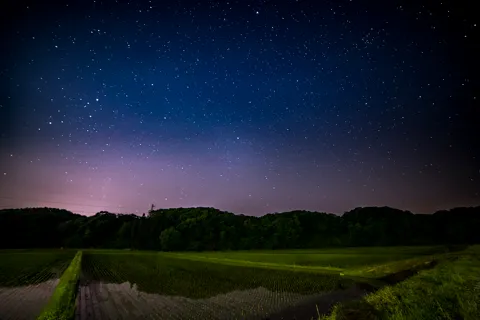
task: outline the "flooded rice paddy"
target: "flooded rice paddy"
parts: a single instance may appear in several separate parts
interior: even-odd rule
[[[325,310],[319,310],[327,313],[333,303],[338,301],[362,296],[366,291],[359,288],[352,281],[336,275],[325,275],[302,272],[274,270],[258,268],[229,266],[218,264],[170,258],[158,255],[85,254],[82,263],[82,274],[77,297],[76,319],[203,319],[309,319],[317,314],[317,306]]]

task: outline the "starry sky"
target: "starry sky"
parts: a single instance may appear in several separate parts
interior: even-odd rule
[[[340,213],[358,206],[390,206],[423,214],[450,207],[480,205],[479,63],[479,20],[468,1],[367,1],[353,0],[309,1],[305,0],[137,1],[84,0],[47,2],[10,0],[1,3],[0,107],[0,208],[34,206],[58,207],[89,215],[99,211],[145,213],[153,202],[157,208],[204,206],[251,215],[300,209]]]

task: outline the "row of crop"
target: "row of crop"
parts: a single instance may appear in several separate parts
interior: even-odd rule
[[[12,287],[35,284],[54,278],[59,277],[67,267],[76,252],[70,251],[52,251],[46,252],[2,252],[0,255],[0,286],[7,287]]]
[[[269,272],[263,269],[247,268],[237,268],[209,263],[201,263],[168,258],[158,254],[131,255],[125,254],[106,254],[92,252],[84,255],[82,269],[92,280],[89,291],[102,298],[103,309],[116,313],[121,312],[124,316],[130,312],[143,313],[165,319],[173,319],[190,318],[194,315],[206,318],[231,318],[258,315],[265,315],[302,300],[305,296],[294,291],[301,291],[316,294],[325,290],[337,288],[339,279],[301,272]]]
[[[128,282],[137,284],[140,290],[147,292],[182,296],[192,298],[204,298],[237,290],[245,290],[263,287],[276,292],[289,292],[305,294],[312,294],[337,289],[352,284],[347,280],[337,275],[324,275],[306,272],[297,272],[277,270],[272,270],[250,267],[238,267],[199,261],[194,262],[182,259],[176,259],[157,254],[146,253],[143,255],[113,254],[92,253],[86,254],[83,265],[85,272],[90,273],[93,280],[118,283]]]

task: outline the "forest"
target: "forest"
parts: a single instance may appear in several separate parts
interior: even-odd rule
[[[180,208],[153,210],[141,216],[133,214],[116,214],[102,211],[92,216],[82,216],[63,209],[49,208],[0,209],[0,248],[99,248],[176,251],[282,249],[370,246],[437,245],[459,245],[480,243],[480,206],[457,208],[436,212],[432,214],[417,214],[388,207],[369,207],[357,208],[340,215],[317,212],[301,211],[267,214],[259,217],[233,214],[212,208]]]

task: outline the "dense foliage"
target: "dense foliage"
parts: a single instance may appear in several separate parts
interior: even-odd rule
[[[480,207],[468,208],[457,208],[428,215],[421,215],[386,207],[367,207],[354,209],[340,216],[324,213],[301,211],[271,214],[260,217],[237,215],[212,208],[181,208],[150,211],[147,215],[139,216],[132,214],[114,214],[103,211],[89,217],[78,215],[65,210],[49,208],[33,208],[0,210],[0,247],[7,248],[69,247],[122,248],[156,250],[188,250],[192,251],[205,250],[275,249],[350,246],[429,245],[438,244],[467,244],[480,243]]]

